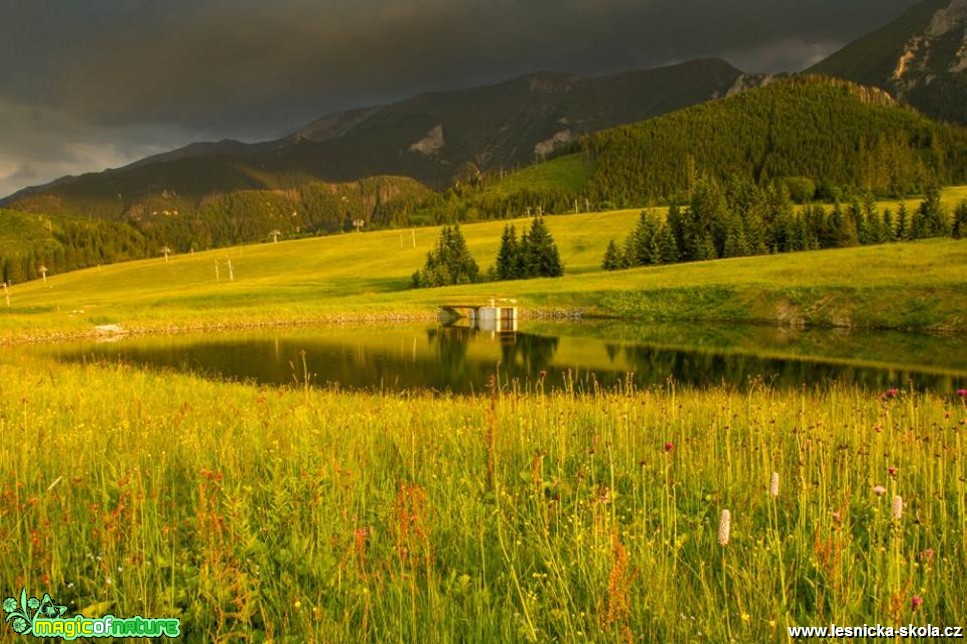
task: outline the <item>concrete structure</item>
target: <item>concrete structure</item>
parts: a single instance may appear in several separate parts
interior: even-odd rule
[[[518,311],[516,306],[500,306],[496,304],[495,300],[491,299],[489,305],[461,304],[444,304],[439,307],[444,311],[449,312],[460,317],[469,317],[471,328],[487,331],[502,332],[517,332]]]

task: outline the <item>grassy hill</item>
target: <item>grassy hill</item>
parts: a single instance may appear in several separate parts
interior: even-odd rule
[[[324,321],[366,317],[432,316],[438,304],[458,298],[516,297],[527,312],[613,316],[657,320],[735,320],[798,325],[952,329],[967,329],[962,303],[967,300],[967,242],[945,240],[706,262],[606,273],[598,268],[608,239],[624,237],[637,221],[638,211],[624,211],[546,218],[559,247],[568,274],[559,279],[488,283],[439,289],[408,290],[410,274],[422,265],[425,254],[436,240],[437,229],[415,230],[416,248],[411,231],[385,231],[246,246],[127,263],[79,271],[14,287],[11,308],[0,307],[0,333],[6,338],[90,333],[94,324],[117,323],[130,328],[156,330]],[[504,221],[464,226],[469,247],[483,269],[493,263]],[[230,259],[235,281],[228,282]]]

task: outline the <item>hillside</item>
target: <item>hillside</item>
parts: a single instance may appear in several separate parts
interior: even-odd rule
[[[963,123],[967,123],[967,3],[963,0],[926,0],[911,8],[893,22],[853,42],[812,67],[806,72],[834,76],[881,88],[933,118]]]
[[[967,246],[963,241],[937,240],[661,266],[610,273],[600,270],[600,260],[608,240],[629,234],[639,216],[636,211],[545,218],[557,243],[567,272],[563,278],[477,284],[435,289],[409,289],[410,274],[420,267],[439,229],[418,230],[414,238],[398,231],[382,231],[237,247],[119,264],[69,273],[12,287],[11,308],[0,306],[0,339],[90,333],[97,324],[120,324],[131,329],[153,330],[252,326],[284,323],[334,321],[356,318],[434,317],[436,306],[445,301],[514,296],[528,314],[561,312],[655,320],[726,320],[791,325],[967,329],[962,303],[967,295]],[[484,270],[494,262],[504,221],[462,226],[471,252]],[[234,282],[227,279],[231,259]]]
[[[590,139],[590,155],[597,167],[591,184],[598,195],[643,199],[672,196],[688,189],[695,177],[704,174],[721,179],[736,176],[761,182],[784,177],[801,176],[838,186],[863,188],[882,195],[915,193],[930,183],[959,183],[967,171],[967,130],[935,123],[913,111],[896,105],[887,94],[865,87],[814,77],[785,79],[765,87],[630,126],[600,133]]]
[[[880,196],[903,196],[922,192],[927,185],[957,183],[967,178],[967,129],[938,123],[896,103],[883,91],[823,77],[797,77],[775,81],[766,86],[641,122],[591,135],[582,154],[553,160],[510,176],[468,199],[480,212],[498,214],[507,210],[542,207],[549,212],[572,211],[576,199],[581,210],[587,198],[592,205],[621,207],[670,200],[687,201],[690,189],[703,176],[725,183],[735,180],[763,185],[777,179],[804,177],[821,190],[819,196],[869,190]]]
[[[373,177],[356,182],[329,184],[312,181],[293,189],[275,190],[239,189],[224,195],[210,196],[197,205],[179,194],[167,193],[146,198],[119,220],[56,214],[51,215],[0,209],[0,278],[13,283],[38,278],[37,267],[44,264],[54,273],[125,260],[156,256],[166,247],[177,253],[277,238],[285,239],[352,230],[358,220],[363,228],[384,227],[409,219],[411,211],[431,197],[432,193],[422,184],[406,177]],[[30,202],[41,212],[58,212],[56,198],[36,196]]]

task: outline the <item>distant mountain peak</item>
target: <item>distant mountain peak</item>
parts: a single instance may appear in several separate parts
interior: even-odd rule
[[[933,38],[942,36],[962,26],[962,22],[967,18],[967,0],[952,0],[946,8],[938,10],[933,17],[925,32],[925,35]]]
[[[890,92],[900,100],[936,118],[967,123],[967,0],[924,0],[887,25],[851,43],[807,71],[835,76],[878,87]]]

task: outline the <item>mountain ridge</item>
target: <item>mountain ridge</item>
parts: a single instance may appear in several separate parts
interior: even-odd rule
[[[330,113],[277,140],[248,144],[228,139],[216,142],[198,142],[117,168],[73,177],[63,177],[42,186],[31,186],[0,200],[0,203],[11,208],[42,195],[58,197],[66,205],[83,195],[89,211],[92,199],[112,204],[94,208],[94,211],[68,213],[118,217],[142,199],[167,191],[188,195],[197,200],[243,185],[245,188],[288,189],[306,181],[348,182],[375,175],[410,176],[432,187],[443,188],[467,173],[520,167],[557,152],[593,131],[630,123],[728,94],[740,86],[756,86],[762,77],[745,73],[721,59],[703,59],[653,69],[633,70],[603,77],[583,77],[565,72],[535,72],[499,83],[446,92],[425,92],[396,103]],[[156,182],[144,181],[144,168],[152,168],[159,172]],[[202,186],[204,175],[230,180],[224,187],[213,180]],[[188,176],[178,181],[179,165]]]
[[[933,118],[967,124],[967,0],[923,0],[889,23],[852,42],[805,71],[837,77],[887,90],[899,100]]]

